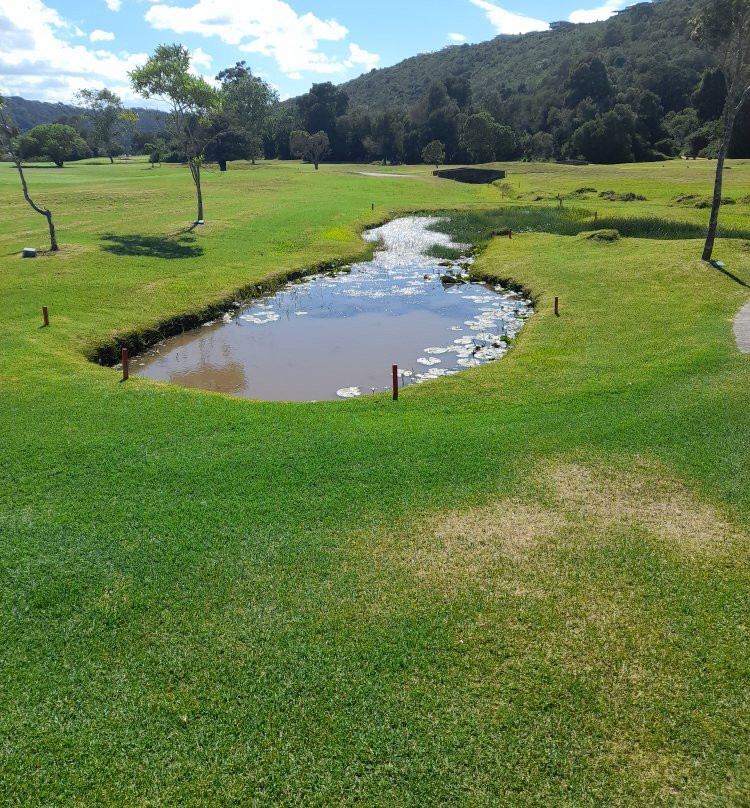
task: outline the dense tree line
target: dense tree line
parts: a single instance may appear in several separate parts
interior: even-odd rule
[[[328,82],[313,85],[307,94],[284,103],[242,63],[216,75],[220,100],[208,116],[201,157],[225,170],[229,160],[302,157],[316,166],[321,160],[400,163],[476,163],[516,159],[539,160],[567,159],[606,163],[657,160],[679,155],[717,157],[722,139],[727,82],[714,50],[692,39],[693,23],[703,7],[701,0],[658,0],[636,5],[603,22],[586,25],[555,24],[552,31],[454,47],[415,57],[391,68],[370,73],[339,87]],[[131,129],[108,97],[91,97],[92,91],[83,91],[84,109],[57,121],[74,128],[93,154],[148,153],[154,166],[163,161],[186,162],[189,158],[172,125],[159,132]],[[750,105],[748,101],[737,111],[728,156],[750,156]],[[33,150],[36,134],[33,130],[22,150],[23,156],[50,156],[51,151]],[[79,142],[66,159],[83,153]]]

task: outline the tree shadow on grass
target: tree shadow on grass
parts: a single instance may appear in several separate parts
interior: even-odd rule
[[[109,242],[102,245],[101,249],[118,256],[141,257],[146,257],[162,259],[179,259],[198,258],[204,254],[204,250],[196,241],[194,237],[181,234],[170,237],[150,236],[138,234],[123,235],[105,234],[101,236],[103,242]]]
[[[750,288],[750,285],[733,273],[727,270],[723,267],[712,261],[711,266],[733,281],[742,286],[746,288]]]

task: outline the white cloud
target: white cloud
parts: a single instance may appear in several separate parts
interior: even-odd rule
[[[203,67],[207,69],[210,69],[213,62],[213,57],[206,53],[202,48],[199,47],[192,51],[191,52],[191,66],[196,67]]]
[[[82,44],[75,44],[76,27],[67,22],[58,12],[40,0],[0,0],[0,94],[22,96],[35,99],[53,101],[68,101],[81,87],[100,88],[106,86],[130,101],[134,96],[128,85],[127,73],[148,58],[146,54],[115,53],[101,49],[93,50]]]
[[[190,6],[175,6],[157,2],[147,12],[145,18],[155,29],[172,31],[178,34],[198,34],[204,36],[217,36],[222,42],[239,48],[242,52],[260,54],[274,59],[283,73],[290,78],[306,72],[328,74],[343,73],[355,66],[373,67],[379,60],[379,56],[367,52],[355,44],[350,44],[348,57],[331,57],[320,50],[320,42],[343,42],[348,36],[348,30],[334,19],[323,20],[310,13],[299,15],[283,0],[194,0]]]
[[[572,12],[568,18],[570,22],[577,23],[589,23],[607,19],[626,6],[628,4],[622,0],[609,0],[600,6],[592,9],[580,9]]]
[[[122,5],[122,0],[104,0],[109,10],[116,12],[120,10]]]
[[[496,30],[498,34],[514,35],[537,31],[545,31],[550,28],[547,22],[511,12],[486,0],[469,0],[472,4],[485,11],[487,17]]]
[[[452,41],[456,43],[462,43],[466,41],[466,36],[462,34],[458,33],[449,33],[448,38]]]
[[[349,57],[344,64],[346,67],[361,66],[367,70],[374,68],[380,62],[380,55],[368,52],[352,42],[349,47]]]
[[[102,29],[96,29],[90,34],[89,38],[91,42],[114,41],[115,37],[114,33],[101,30]]]

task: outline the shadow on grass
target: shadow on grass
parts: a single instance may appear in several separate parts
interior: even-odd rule
[[[204,250],[196,241],[194,237],[182,234],[171,237],[150,236],[138,234],[124,235],[105,234],[101,237],[103,242],[109,242],[102,245],[101,249],[118,256],[141,257],[147,257],[161,259],[179,259],[198,258],[204,254]]]
[[[742,286],[746,288],[750,288],[750,284],[747,283],[743,280],[731,272],[711,261],[711,266],[733,281]]]

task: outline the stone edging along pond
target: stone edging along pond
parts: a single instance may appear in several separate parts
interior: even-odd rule
[[[355,254],[289,271],[273,273],[260,280],[244,286],[210,304],[195,310],[175,315],[160,322],[155,326],[138,329],[122,334],[115,334],[109,341],[86,352],[87,359],[102,366],[113,367],[120,363],[122,349],[127,347],[131,358],[143,353],[164,340],[197,328],[213,320],[219,319],[239,302],[244,306],[253,300],[266,297],[273,294],[286,284],[311,275],[328,272],[335,273],[372,257],[378,246],[377,242],[365,242],[362,250]],[[509,277],[505,277],[472,269],[469,280],[490,282],[520,293],[537,305],[538,298],[529,288]],[[358,227],[358,236],[366,230],[374,229],[403,216],[435,216],[435,211],[393,211],[381,219]],[[482,254],[474,247],[476,254]]]

